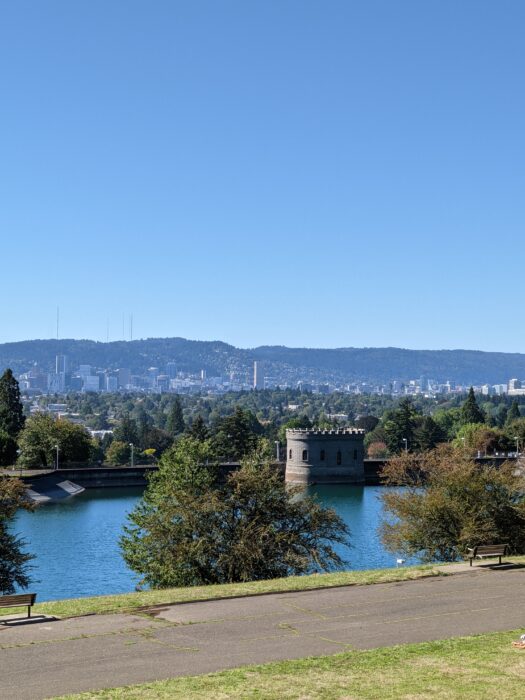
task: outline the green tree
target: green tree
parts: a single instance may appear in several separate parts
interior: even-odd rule
[[[520,410],[519,409],[519,405],[516,399],[514,399],[507,413],[505,423],[509,424],[518,419],[521,418]]]
[[[287,488],[283,480],[260,451],[250,458],[219,487],[215,483],[215,470],[206,466],[206,455],[211,456],[210,445],[185,436],[163,457],[159,471],[151,480],[143,500],[130,516],[121,544],[126,564],[143,576],[143,581],[154,587],[209,584],[266,579],[340,567],[344,564],[333,548],[334,543],[347,544],[348,528],[334,511],[324,508],[297,488]]]
[[[385,418],[383,424],[388,448],[391,453],[397,453],[406,446],[409,451],[415,448],[415,432],[418,415],[410,398],[404,398],[399,403],[398,409],[392,410]]]
[[[134,419],[133,420],[129,414],[125,414],[122,418],[119,424],[114,431],[113,436],[115,440],[126,443],[131,443],[135,445],[139,445],[139,433],[137,424]]]
[[[17,461],[17,451],[18,445],[15,439],[6,432],[0,429],[0,466],[11,466]]]
[[[12,533],[10,527],[13,518],[20,507],[31,511],[33,507],[25,496],[25,485],[20,480],[9,477],[0,477],[0,593],[10,594],[15,592],[15,587],[26,588],[31,581],[30,576],[30,562],[35,556],[24,551],[25,542]]]
[[[438,424],[429,415],[422,418],[414,432],[415,444],[420,451],[424,451],[434,449],[437,445],[445,440],[445,436],[444,432]]]
[[[192,423],[188,430],[188,435],[200,441],[204,441],[209,439],[210,435],[209,431],[207,427],[201,414],[198,414]]]
[[[166,430],[174,437],[184,432],[186,427],[184,419],[182,405],[179,397],[176,396],[171,408],[166,424]]]
[[[461,408],[461,421],[462,425],[474,423],[485,423],[485,417],[482,410],[478,406],[473,388],[471,386],[467,398]]]
[[[235,461],[243,458],[254,450],[263,431],[262,427],[256,417],[251,411],[237,407],[234,413],[220,420],[215,429],[213,440],[217,453],[220,457]]]
[[[382,470],[385,484],[404,488],[385,490],[381,496],[386,517],[381,529],[383,543],[389,551],[402,553],[408,556],[421,555],[425,561],[454,561],[465,556],[468,547],[483,544],[508,543],[512,553],[523,553],[525,549],[525,479],[516,472],[515,466],[508,463],[498,468],[487,466],[480,467],[464,450],[441,444],[435,450],[419,455],[402,455],[391,460]]]
[[[11,369],[6,369],[0,378],[0,429],[15,439],[23,428],[25,421],[18,382],[14,377]]]
[[[453,443],[457,448],[466,448],[471,454],[475,456],[479,453],[485,455],[508,450],[512,447],[512,443],[501,429],[494,428],[477,423],[463,425],[457,435]]]
[[[84,427],[63,419],[57,420],[48,414],[36,414],[28,419],[24,428],[20,434],[19,441],[21,452],[20,460],[23,465],[29,467],[45,467],[53,465],[56,459],[56,444],[59,448],[59,463],[76,462],[86,462],[90,460],[93,448],[93,443],[89,434]]]
[[[131,451],[130,444],[117,440],[113,440],[106,451],[106,459],[108,463],[116,466],[129,464],[131,459]]]

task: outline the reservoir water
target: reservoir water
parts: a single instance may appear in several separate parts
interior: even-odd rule
[[[38,592],[38,601],[128,592],[134,590],[139,578],[127,568],[120,554],[118,543],[126,517],[143,494],[141,488],[117,489],[116,488],[86,490],[83,494],[59,503],[44,505],[31,514],[20,510],[12,529],[27,541],[26,549],[37,556],[33,563],[31,591]],[[378,496],[385,487],[333,486],[319,486],[310,488],[322,503],[335,509],[350,527],[352,548],[339,552],[348,562],[348,569],[385,568],[395,566],[396,557],[382,548],[377,531],[383,513]]]

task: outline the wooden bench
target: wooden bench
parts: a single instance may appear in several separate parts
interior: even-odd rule
[[[468,557],[470,561],[470,566],[472,566],[473,560],[477,558],[481,559],[489,557],[499,557],[499,564],[502,564],[501,558],[507,554],[508,546],[507,544],[496,544],[494,545],[479,545],[472,548],[468,548]]]
[[[36,597],[36,593],[29,593],[25,594],[17,594],[0,596],[0,608],[23,607],[27,606],[27,617],[31,618],[31,608],[35,603]]]

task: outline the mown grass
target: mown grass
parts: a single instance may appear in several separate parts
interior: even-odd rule
[[[347,585],[362,585],[409,580],[444,574],[444,567],[429,565],[422,565],[413,567],[327,573],[237,584],[229,584],[150,590],[125,594],[80,598],[46,602],[35,605],[32,614],[46,614],[62,618],[83,615],[122,612],[130,612],[146,606],[208,600],[282,592],[296,591]],[[15,608],[0,609],[0,615],[12,614],[16,612]]]
[[[353,651],[332,656],[318,657],[253,666],[201,676],[188,677],[86,693],[64,696],[57,700],[222,700],[236,699],[281,700],[375,700],[450,699],[475,700],[494,698],[507,700],[523,697],[525,682],[525,650],[513,648],[510,643],[519,636],[520,630],[364,651]]]

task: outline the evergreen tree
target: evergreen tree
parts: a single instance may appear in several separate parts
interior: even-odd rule
[[[473,388],[471,386],[466,400],[461,408],[461,421],[463,425],[474,423],[485,423],[485,417],[482,411],[479,407],[476,400]]]
[[[415,429],[415,441],[418,448],[422,451],[434,449],[439,443],[445,441],[445,436],[444,432],[438,424],[429,416],[425,416],[421,421],[419,426]]]
[[[415,431],[418,415],[414,407],[410,398],[405,398],[400,401],[398,409],[391,411],[385,419],[384,426],[387,444],[389,451],[393,453],[397,453],[406,447],[408,450],[412,450],[415,445]]]
[[[521,416],[518,403],[515,398],[512,403],[510,408],[507,413],[505,423],[506,425],[510,425],[513,421],[520,418]]]
[[[29,562],[35,557],[23,551],[25,543],[22,539],[17,538],[9,529],[10,523],[15,515],[18,508],[32,509],[33,505],[27,499],[25,493],[25,485],[20,480],[9,477],[1,477],[0,482],[0,593],[10,594],[15,592],[15,587],[26,588],[31,581],[29,574]]]
[[[127,443],[131,443],[135,445],[139,445],[139,434],[136,422],[128,415],[125,415],[121,420],[120,424],[117,427],[114,432],[114,439],[121,442]]]
[[[179,434],[184,432],[186,426],[185,425],[182,407],[179,397],[177,395],[173,403],[167,420],[166,427],[167,431],[173,436],[179,435]]]
[[[7,433],[11,438],[16,438],[23,427],[25,422],[18,381],[14,377],[11,369],[6,369],[0,379],[0,429]]]
[[[206,441],[209,437],[209,431],[204,421],[203,417],[199,414],[194,420],[191,426],[188,431],[188,435],[197,440],[201,442]]]

